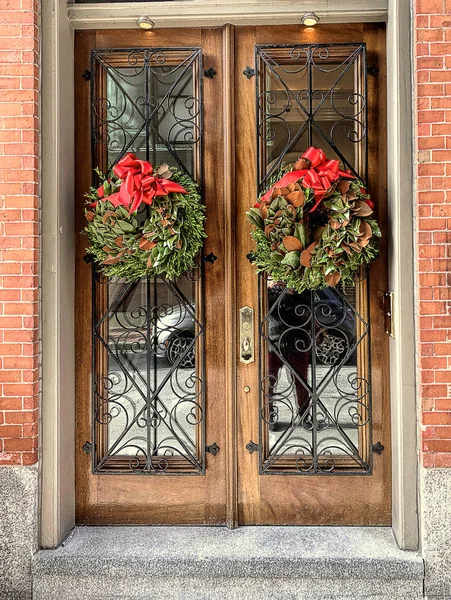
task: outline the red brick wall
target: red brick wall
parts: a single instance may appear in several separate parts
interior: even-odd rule
[[[415,20],[415,63],[417,118],[417,198],[418,254],[418,321],[419,389],[422,413],[420,422],[421,432],[420,458],[424,466],[451,467],[451,243],[451,0],[417,0]]]
[[[38,142],[39,134],[38,111],[38,55],[37,0],[0,0],[0,464],[27,465],[35,463],[37,459],[38,399],[38,204]]]
[[[38,57],[37,0],[0,0],[0,464],[33,464],[37,458],[38,384],[38,92]],[[451,466],[451,134],[451,0],[416,0],[415,29],[415,54],[417,158],[418,294],[418,347],[419,387],[421,403],[421,461],[426,466]]]

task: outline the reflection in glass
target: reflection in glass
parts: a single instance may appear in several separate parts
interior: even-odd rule
[[[199,180],[200,100],[200,88],[198,77],[200,51],[163,51],[155,49],[151,50],[117,51],[95,51],[93,55],[103,69],[98,69],[93,85],[97,91],[93,103],[93,138],[98,147],[97,156],[110,167],[127,153],[131,152],[155,165],[166,163],[172,166],[177,166],[195,179]]]
[[[371,415],[368,352],[367,283],[363,274],[355,287],[327,288],[313,292],[298,293],[279,282],[260,275],[261,461],[261,472],[330,473],[345,469],[349,472],[368,472],[371,468],[369,448]],[[275,46],[257,47],[259,160],[260,186],[264,189],[267,179],[275,174],[283,163],[293,163],[310,146],[322,147],[329,158],[338,158],[345,166],[364,180],[366,173],[366,121],[365,50],[362,44]],[[311,231],[315,226],[314,219],[321,219],[320,210],[309,216]]]
[[[202,397],[202,381],[196,371],[196,355],[200,346],[201,326],[196,317],[196,283],[193,277],[182,276],[177,282],[168,282],[164,279],[144,280],[130,284],[119,280],[108,282],[111,309],[108,314],[107,376],[97,381],[97,393],[102,399],[97,408],[95,418],[99,425],[108,424],[106,444],[109,456],[113,457],[133,455],[136,468],[165,471],[168,467],[167,457],[182,455],[195,466],[198,461],[196,450],[203,416]]]
[[[174,282],[161,277],[133,282],[95,277],[96,308],[94,332],[95,378],[93,390],[94,469],[96,473],[116,471],[154,475],[168,473],[203,473],[205,460],[203,361],[202,348],[203,338],[201,280],[201,270],[199,266]],[[201,133],[200,122],[201,90],[198,76],[201,58],[200,50],[178,50],[142,49],[131,50],[94,51],[92,122],[95,165],[106,171],[129,151],[157,166],[164,163],[178,168],[200,182],[200,151]],[[148,208],[143,205],[137,218],[146,220]]]
[[[266,375],[262,382],[263,402],[262,417],[268,428],[268,451],[271,456],[297,454],[298,467],[308,471],[312,468],[313,446],[317,449],[319,469],[323,458],[323,469],[331,466],[329,454],[347,456],[359,451],[359,428],[368,423],[367,397],[368,393],[367,382],[358,375],[357,347],[364,342],[358,338],[358,329],[367,326],[356,311],[353,288],[346,290],[348,295],[332,288],[299,294],[282,283],[266,279],[266,297],[268,312],[261,325],[261,334],[265,343],[267,356]]]
[[[265,47],[259,49],[257,59],[260,68],[259,107],[259,136],[262,142],[260,160],[262,183],[271,175],[276,173],[282,162],[293,163],[308,146],[322,147],[330,159],[338,159],[348,168],[365,178],[366,134],[366,105],[364,81],[362,77],[365,66],[364,45],[344,45],[309,46],[273,48]]]

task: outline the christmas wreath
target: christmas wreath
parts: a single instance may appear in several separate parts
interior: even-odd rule
[[[85,210],[87,222],[85,229],[90,244],[86,251],[93,257],[97,270],[107,276],[114,276],[133,281],[145,276],[163,275],[171,279],[177,277],[193,268],[198,254],[206,237],[204,229],[205,211],[196,184],[189,177],[178,170],[164,165],[154,168],[149,162],[140,160],[130,153],[120,160],[109,175],[105,176],[97,170],[101,183],[100,187],[91,189],[87,195],[88,203]]]
[[[367,264],[377,256],[378,249],[375,237],[382,236],[377,223],[372,217],[374,206],[361,181],[352,174],[339,170],[339,160],[328,160],[322,150],[310,147],[291,169],[284,166],[265,193],[247,213],[248,218],[256,228],[251,234],[258,248],[251,254],[259,272],[266,272],[273,280],[282,281],[299,292],[330,286],[355,284],[355,277],[361,266]]]

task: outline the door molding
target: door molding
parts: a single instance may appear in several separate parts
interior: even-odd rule
[[[41,404],[41,547],[54,547],[67,535],[74,523],[74,411],[73,406],[74,350],[70,343],[73,333],[73,320],[65,309],[73,305],[73,237],[65,234],[67,225],[73,223],[73,37],[68,23],[75,29],[109,27],[123,28],[135,26],[136,18],[146,12],[153,13],[157,5],[152,3],[81,6],[70,5],[66,17],[66,0],[43,0],[42,37],[44,41],[42,53],[42,213],[53,217],[43,220],[42,249],[42,370],[43,378]],[[391,365],[393,476],[393,530],[400,548],[413,549],[418,545],[417,497],[411,490],[417,490],[417,411],[414,381],[415,371],[414,316],[413,165],[411,8],[409,0],[374,1],[370,0],[322,0],[292,4],[284,0],[285,11],[278,0],[264,2],[228,0],[226,12],[219,13],[220,0],[214,3],[195,1],[164,3],[165,12],[173,8],[178,12],[178,22],[173,15],[170,27],[185,26],[189,20],[195,25],[211,26],[216,13],[217,25],[226,22],[262,24],[298,21],[302,13],[314,9],[324,22],[362,22],[387,20],[388,118],[389,207],[389,223],[391,228],[389,274],[391,287],[396,296],[397,337],[391,341]],[[128,25],[121,20],[117,11],[128,14]],[[163,17],[154,18],[160,26]],[[183,15],[176,7],[183,4]],[[206,12],[200,13],[202,4]],[[60,358],[65,351],[65,361]]]
[[[310,11],[316,12],[320,17],[322,23],[339,23],[374,22],[385,21],[388,13],[388,0],[309,0],[301,2],[297,0],[230,0],[226,2],[219,0],[175,0],[177,1],[155,3],[151,2],[137,3],[125,2],[112,6],[108,4],[78,5],[69,5],[68,10],[69,22],[74,29],[102,29],[135,28],[138,16],[149,15],[158,27],[200,27],[222,26],[229,23],[236,25],[271,25],[299,23],[304,13]]]
[[[226,508],[227,526],[232,529],[238,526],[238,467],[237,462],[238,434],[236,425],[237,411],[237,397],[235,381],[236,369],[236,343],[237,335],[236,328],[238,307],[236,303],[236,261],[234,257],[235,219],[231,218],[224,223],[225,233],[225,289],[231,290],[226,299],[225,312],[230,316],[226,321],[226,334],[230,342],[232,352],[227,353],[225,367],[227,383],[226,388],[227,402],[226,427],[228,448],[226,469],[227,475]],[[225,213],[229,215],[235,215],[235,126],[234,83],[235,79],[233,71],[234,59],[234,29],[233,25],[227,25],[223,32],[223,78],[224,84],[223,99],[224,121],[224,180],[225,184],[224,195]]]

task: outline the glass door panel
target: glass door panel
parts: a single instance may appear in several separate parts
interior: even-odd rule
[[[143,279],[137,283],[94,275],[96,294],[93,346],[96,377],[93,386],[93,468],[96,473],[121,472],[153,475],[167,473],[203,473],[205,466],[203,347],[202,289],[201,270],[199,266],[173,282],[161,277]],[[93,51],[92,56],[92,137],[94,166],[108,170],[129,152],[156,165],[166,164],[176,167],[201,183],[201,91],[199,73],[202,57],[198,49],[149,49]],[[149,209],[143,205],[137,217],[144,220]]]
[[[298,474],[332,473],[344,471],[365,473],[371,471],[371,392],[368,368],[369,337],[367,280],[362,270],[355,287],[337,287],[299,294],[283,284],[261,275],[259,288],[260,352],[260,420],[261,474],[280,472]],[[259,144],[259,185],[262,190],[284,164],[293,164],[309,146],[322,147],[328,158],[337,158],[364,181],[366,176],[366,68],[364,44],[325,44],[321,45],[257,46],[257,125]],[[310,218],[310,225],[320,225],[321,215],[317,213]]]

